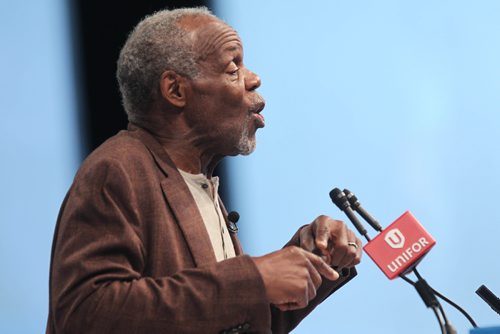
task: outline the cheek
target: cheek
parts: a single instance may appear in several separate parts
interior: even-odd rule
[[[249,102],[246,98],[245,89],[242,80],[234,81],[227,80],[226,82],[220,83],[222,82],[215,83],[207,84],[194,91],[194,98],[198,101],[196,107],[209,113],[214,117],[226,117],[230,116],[239,117],[248,114],[244,111],[248,110]]]
[[[225,103],[230,104],[236,106],[245,104],[244,98],[245,96],[245,88],[243,80],[240,78],[239,80],[235,81],[228,80],[222,88],[221,95]]]

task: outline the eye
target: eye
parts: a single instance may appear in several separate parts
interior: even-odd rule
[[[235,79],[239,77],[240,66],[236,59],[234,59],[227,65],[226,69],[226,73],[233,79]]]
[[[239,71],[239,68],[236,68],[236,69],[228,73],[231,75],[236,76],[237,76]]]
[[[232,66],[228,69],[227,73],[231,76],[238,76],[238,73],[240,69],[236,66]]]

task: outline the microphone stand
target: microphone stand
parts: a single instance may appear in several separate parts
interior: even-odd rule
[[[399,276],[406,282],[415,287],[418,293],[427,307],[432,309],[438,321],[442,334],[457,334],[457,332],[449,321],[443,308],[436,296],[448,303],[459,311],[467,318],[474,328],[477,328],[477,325],[470,315],[458,305],[431,287],[419,273],[416,265],[408,272],[413,272],[418,280],[414,282],[403,274]],[[347,189],[342,190],[335,188],[330,192],[330,196],[334,204],[345,213],[361,235],[369,242],[371,239],[368,235],[366,230],[352,212],[351,207],[378,232],[382,231],[381,227],[375,219],[365,210],[362,207],[355,195]],[[494,302],[500,303],[498,297]]]
[[[443,308],[436,296],[435,292],[427,282],[420,274],[415,266],[412,270],[416,277],[417,277],[417,281],[415,282],[411,280],[404,275],[399,276],[406,282],[415,287],[419,295],[422,299],[424,303],[427,307],[432,309],[435,314],[439,324],[442,334],[457,334],[457,332],[453,326],[449,321]]]

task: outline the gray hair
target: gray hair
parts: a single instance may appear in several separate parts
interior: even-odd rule
[[[189,78],[194,78],[198,75],[197,58],[193,48],[193,40],[189,33],[178,24],[181,19],[187,16],[208,16],[216,18],[205,6],[195,8],[183,8],[171,10],[162,10],[144,18],[132,31],[121,51],[117,64],[117,77],[122,98],[122,103],[130,121],[139,122],[147,117],[147,114],[158,99],[160,95],[159,81],[162,73],[166,70],[171,70]]]

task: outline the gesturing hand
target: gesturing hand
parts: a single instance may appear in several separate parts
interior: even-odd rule
[[[319,255],[330,265],[339,269],[352,267],[360,263],[362,251],[362,242],[355,235],[352,231],[347,228],[346,224],[341,221],[332,219],[326,216],[319,216],[310,224],[302,228],[300,232],[300,247],[308,251],[313,252]]]
[[[322,259],[318,256],[295,246],[291,246],[264,256],[252,258],[254,261],[263,279],[269,301],[283,311],[299,309],[305,307],[316,295],[316,290],[321,284],[322,280],[321,275],[330,280],[335,280],[339,278],[339,274],[334,270]]]

